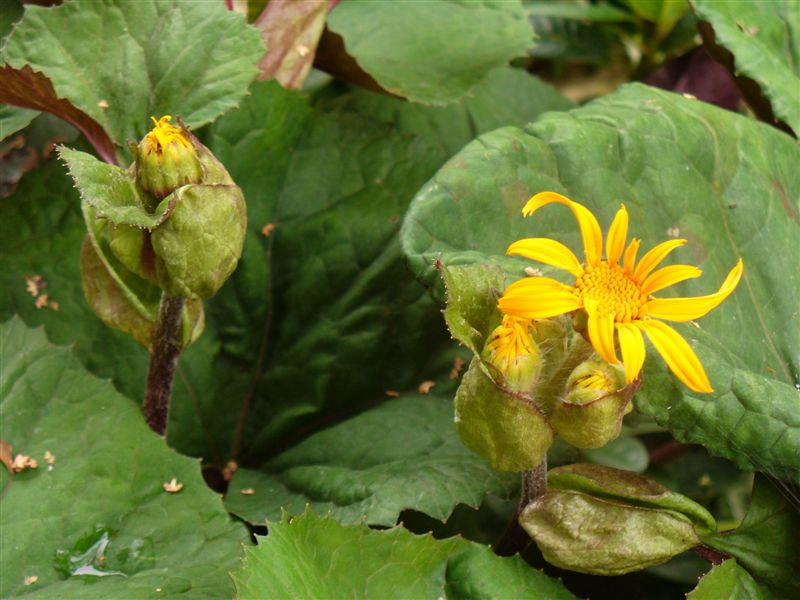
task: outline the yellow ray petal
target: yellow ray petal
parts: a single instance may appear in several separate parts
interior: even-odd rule
[[[599,355],[608,362],[616,364],[619,362],[616,356],[614,344],[614,320],[613,315],[599,315],[597,311],[597,301],[589,299],[585,303],[586,308],[588,315],[588,322],[587,326],[590,342]]]
[[[510,255],[518,255],[563,269],[578,277],[583,275],[584,271],[579,261],[569,248],[559,242],[546,238],[528,238],[512,243],[505,252]]]
[[[621,352],[626,374],[626,382],[629,384],[635,380],[641,370],[645,357],[645,345],[640,331],[636,326],[631,323],[618,323],[617,328]]]
[[[671,265],[657,270],[648,276],[641,285],[641,290],[643,294],[648,295],[682,281],[692,278],[698,277],[702,274],[702,270],[697,267],[688,265]]]
[[[653,248],[644,255],[635,268],[633,275],[634,279],[637,283],[641,283],[647,276],[670,252],[686,243],[686,239],[676,239],[663,242]]]
[[[542,192],[533,196],[523,207],[523,215],[527,217],[546,204],[555,203],[566,205],[571,209],[579,224],[581,231],[587,265],[595,265],[599,263],[602,253],[602,235],[599,224],[591,212],[584,206],[567,198],[560,194],[553,192]]]
[[[696,319],[702,316],[717,306],[735,289],[739,282],[743,271],[743,264],[741,258],[728,275],[720,288],[716,293],[705,296],[690,298],[651,299],[643,306],[643,314],[651,317],[680,322]]]
[[[707,393],[713,392],[709,380],[699,359],[689,345],[676,331],[666,324],[653,320],[635,320],[635,325],[645,332],[655,348],[664,359],[671,371],[688,387],[696,392]]]
[[[572,293],[572,288],[552,279],[544,277],[530,277],[515,282],[508,287],[503,295],[498,301],[498,307],[504,314],[531,319],[547,318],[567,313],[580,308],[581,304],[576,295]]]
[[[606,241],[606,257],[609,264],[616,264],[619,259],[622,255],[627,235],[628,223],[628,214],[623,203],[620,207],[609,229]]]
[[[640,244],[640,240],[636,238],[633,238],[625,251],[623,261],[623,269],[625,273],[631,274],[634,270],[636,258]]]

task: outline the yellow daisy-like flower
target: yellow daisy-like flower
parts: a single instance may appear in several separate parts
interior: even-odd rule
[[[543,319],[581,309],[588,314],[588,337],[596,352],[609,363],[618,364],[615,345],[615,332],[619,343],[628,383],[634,381],[641,370],[645,357],[644,332],[675,375],[692,390],[705,393],[713,391],[702,365],[691,347],[673,328],[655,319],[683,322],[699,318],[717,306],[736,288],[743,271],[741,258],[716,293],[696,298],[653,298],[651,294],[681,281],[697,277],[703,272],[698,267],[687,265],[673,265],[654,270],[670,252],[686,242],[682,239],[670,240],[657,245],[636,262],[640,241],[634,237],[626,248],[628,217],[624,204],[618,211],[607,234],[603,259],[603,238],[598,222],[587,208],[557,193],[543,192],[532,197],[523,208],[523,216],[529,216],[544,205],[556,203],[568,206],[576,217],[582,234],[585,256],[583,265],[566,245],[547,238],[527,238],[511,244],[506,253],[522,256],[566,270],[576,278],[572,287],[546,277],[529,277],[511,284],[499,300],[498,306],[504,314],[531,319]]]

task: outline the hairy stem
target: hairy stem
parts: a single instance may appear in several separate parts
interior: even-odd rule
[[[541,463],[535,469],[528,471],[522,472],[522,492],[517,512],[518,516],[526,506],[547,491],[547,457],[546,454]]]
[[[153,345],[151,350],[146,392],[143,408],[145,418],[152,431],[165,436],[174,374],[181,348],[180,331],[182,311],[186,298],[162,293],[159,314]]]
[[[522,473],[522,487],[520,501],[516,510],[503,535],[495,545],[494,550],[498,556],[511,556],[525,549],[530,540],[529,536],[519,524],[519,516],[526,506],[547,491],[547,460],[546,456],[536,468]]]

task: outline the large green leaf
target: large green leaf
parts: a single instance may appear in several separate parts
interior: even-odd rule
[[[711,453],[732,459],[743,469],[761,469],[772,475],[800,483],[800,463],[797,457],[797,449],[800,445],[800,417],[796,408],[797,390],[789,385],[735,366],[732,361],[720,358],[707,334],[698,339],[695,347],[715,385],[716,392],[713,398],[685,393],[660,364],[650,361],[645,370],[645,377],[648,382],[636,397],[636,406],[640,412],[653,416],[679,440],[694,443],[703,443]]]
[[[675,252],[676,260],[698,264],[706,271],[702,278],[676,286],[679,295],[704,295],[719,285],[740,256],[745,260],[745,276],[738,290],[723,305],[702,319],[699,328],[678,326],[684,337],[701,342],[695,345],[717,391],[714,396],[697,396],[657,374],[661,359],[650,355],[652,381],[644,384],[639,406],[684,439],[698,442],[744,466],[760,468],[793,479],[800,475],[796,452],[800,439],[800,418],[796,410],[795,374],[799,372],[800,329],[791,325],[798,305],[800,247],[797,243],[800,150],[789,136],[762,124],[691,99],[635,84],[569,113],[549,113],[523,129],[504,128],[483,136],[455,156],[420,192],[410,207],[401,237],[412,268],[426,285],[437,287],[439,298],[442,292],[432,262],[437,258],[447,265],[483,262],[499,264],[517,278],[531,262],[502,256],[510,241],[542,234],[563,241],[580,253],[580,237],[574,217],[563,207],[547,207],[526,221],[519,211],[531,194],[547,190],[559,191],[591,208],[605,229],[623,200],[631,219],[631,235],[642,239],[644,250],[672,235],[688,239],[687,247]]]
[[[800,515],[797,510],[795,491],[791,488],[777,489],[765,478],[760,476],[755,479],[750,506],[742,524],[735,531],[718,534],[703,541],[708,545],[731,555],[754,576],[779,592],[790,594],[800,590],[800,541],[796,535],[800,527]]]
[[[418,105],[388,96],[359,90],[338,97],[327,103],[332,106],[343,107],[369,116],[383,122],[393,124],[402,130],[422,137],[449,157],[478,135],[506,125],[522,126],[546,111],[553,110],[566,110],[573,107],[573,103],[562,96],[552,87],[521,69],[502,67],[490,71],[485,80],[472,88],[469,96],[445,107],[432,107],[425,109]]]
[[[189,126],[197,127],[208,123],[237,104],[258,72],[257,63],[264,51],[259,32],[246,24],[242,16],[227,10],[222,2],[183,2],[171,0],[150,0],[97,2],[75,0],[56,7],[27,6],[23,19],[7,38],[0,59],[18,70],[27,64],[50,79],[57,95],[63,97],[102,125],[117,143],[140,138],[149,128],[149,115],[179,114]],[[86,32],[95,32],[91,43],[86,43]]]
[[[0,596],[67,598],[151,598],[155,595],[201,598],[228,597],[233,590],[227,572],[236,565],[247,532],[228,517],[218,497],[205,486],[197,461],[179,456],[147,428],[138,408],[109,385],[86,372],[69,349],[50,346],[42,330],[27,329],[20,319],[14,319],[0,326],[0,354],[4,366],[0,391],[0,417],[3,423],[3,438],[17,452],[36,458],[39,467],[12,475],[2,468],[0,477],[3,499],[0,526],[3,560]],[[178,493],[168,493],[162,485],[174,478],[184,486]],[[51,466],[43,458],[47,451],[55,457]],[[30,577],[39,578],[33,583],[24,583]]]
[[[800,102],[797,97],[800,86],[800,4],[793,0],[761,0],[757,3],[713,0],[691,0],[699,18],[709,23],[713,29],[716,44],[720,44],[733,54],[735,74],[746,76],[757,82],[769,100],[776,116],[790,126],[800,136]]]
[[[238,599],[285,598],[442,598],[455,599],[480,598],[523,598],[557,600],[575,598],[562,584],[529,567],[520,557],[502,558],[493,554],[489,548],[458,538],[436,540],[430,536],[416,536],[400,527],[384,531],[374,531],[363,525],[345,527],[330,518],[322,518],[309,512],[297,518],[285,518],[270,525],[269,537],[261,538],[258,547],[248,549],[243,568],[233,573]]]
[[[506,498],[517,490],[518,478],[500,475],[461,444],[453,427],[452,404],[451,397],[416,395],[398,398],[311,436],[267,462],[260,470],[238,470],[231,483],[226,499],[227,509],[252,522],[279,520],[282,508],[292,514],[301,514],[308,503],[317,512],[330,514],[344,524],[361,520],[372,525],[394,525],[400,512],[408,507],[445,521],[459,502],[478,508],[487,492]]]
[[[465,2],[457,0],[434,2],[373,2],[366,0],[349,0],[338,4],[328,17],[327,27],[343,38],[346,50],[369,75],[386,91],[413,101],[434,105],[444,105],[458,100],[468,94],[471,88],[482,81],[491,69],[507,64],[511,59],[523,55],[532,42],[532,32],[519,1],[486,0],[482,2]]]

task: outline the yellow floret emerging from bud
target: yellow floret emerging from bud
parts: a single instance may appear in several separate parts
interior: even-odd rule
[[[188,138],[181,128],[173,126],[168,122],[172,120],[172,115],[166,115],[157,120],[152,115],[151,118],[155,127],[145,136],[145,141],[143,151],[147,154],[157,153],[162,154],[173,144],[191,150],[192,146]]]

